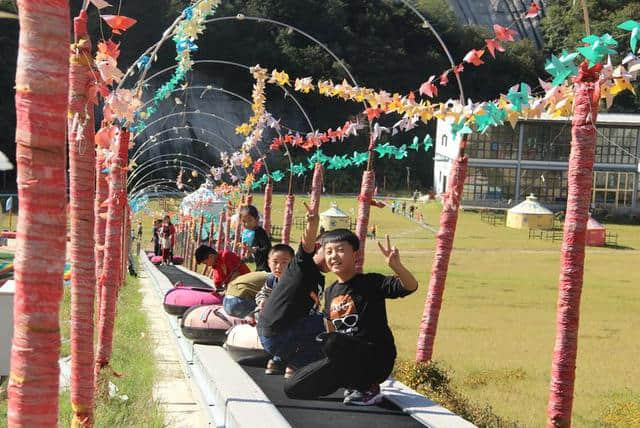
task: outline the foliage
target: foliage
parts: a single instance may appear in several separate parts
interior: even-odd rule
[[[411,388],[428,397],[444,407],[471,422],[480,428],[498,428],[517,427],[516,422],[508,421],[495,414],[490,405],[479,406],[472,403],[459,391],[454,388],[451,384],[453,372],[438,362],[421,363],[411,362],[396,363],[395,374],[397,378]]]

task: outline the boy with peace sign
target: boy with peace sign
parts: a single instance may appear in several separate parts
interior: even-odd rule
[[[316,244],[319,221],[317,210],[310,209],[305,202],[307,224],[300,247],[282,275],[277,286],[273,290],[263,309],[257,325],[258,334],[264,349],[274,357],[272,361],[279,362],[286,365],[286,369],[272,365],[267,368],[269,374],[285,372],[285,377],[292,376],[295,370],[321,358],[320,343],[316,341],[316,336],[324,331],[323,316],[317,311],[319,301],[318,296],[324,288],[324,278],[323,273],[327,271],[322,248]]]
[[[322,335],[324,358],[301,369],[285,385],[285,392],[290,398],[310,399],[330,394],[342,387],[346,388],[344,403],[352,405],[374,405],[382,400],[379,384],[388,378],[393,368],[396,356],[394,339],[387,320],[385,299],[404,297],[414,292],[418,286],[417,281],[401,262],[398,248],[392,247],[387,234],[386,245],[378,244],[388,266],[394,271],[395,275],[387,276],[375,273],[357,273],[355,267],[359,241],[356,235],[345,229],[329,231],[322,238],[322,246],[327,267],[339,278],[325,293],[325,314],[328,332]]]

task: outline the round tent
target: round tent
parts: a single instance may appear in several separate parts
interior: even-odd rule
[[[508,210],[506,225],[507,227],[520,229],[525,227],[537,229],[551,229],[553,226],[554,219],[552,211],[543,206],[534,195],[530,195],[523,202]]]
[[[208,222],[213,218],[218,218],[221,212],[227,204],[227,200],[214,192],[211,187],[211,183],[205,183],[200,186],[200,188],[185,197],[180,204],[180,212],[184,217],[199,218],[202,214]]]
[[[587,246],[605,246],[606,240],[606,231],[605,227],[592,217],[590,216],[587,224],[586,241]]]
[[[321,213],[320,214],[320,226],[326,231],[337,229],[349,229],[350,225],[350,219],[348,215],[338,208],[337,204],[332,201],[331,208]]]

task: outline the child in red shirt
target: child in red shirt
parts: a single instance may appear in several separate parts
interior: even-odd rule
[[[237,277],[250,272],[248,266],[241,260],[239,256],[232,252],[226,250],[219,253],[214,249],[206,245],[201,245],[195,252],[196,263],[199,264],[203,263],[210,268],[213,269],[212,276],[215,285],[218,289],[223,288],[230,282]]]

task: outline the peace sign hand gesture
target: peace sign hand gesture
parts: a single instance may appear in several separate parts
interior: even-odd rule
[[[382,254],[385,258],[386,262],[388,266],[395,270],[395,268],[401,265],[400,260],[399,250],[395,246],[391,246],[389,235],[387,233],[386,238],[386,246],[383,246],[379,240],[378,245]]]
[[[319,218],[317,210],[310,207],[309,206],[306,202],[302,202],[307,212],[306,215],[306,219],[308,223],[313,223],[318,222]]]

